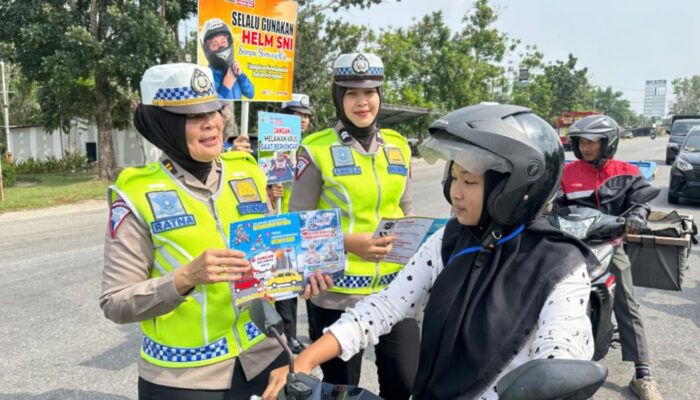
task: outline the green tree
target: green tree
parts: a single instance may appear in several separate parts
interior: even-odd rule
[[[700,114],[700,75],[696,75],[690,78],[682,78],[673,80],[672,82],[674,93],[676,99],[671,108],[671,113],[675,115],[690,114],[695,115]]]
[[[611,87],[605,88],[607,89],[597,88],[593,89],[591,95],[593,99],[594,108],[591,108],[595,111],[601,112],[613,118],[622,126],[628,126],[634,124],[636,119],[634,113],[631,109],[629,101],[622,98],[623,93],[619,91],[614,91]]]
[[[114,179],[117,171],[112,142],[113,129],[128,125],[132,103],[137,97],[136,92],[143,71],[152,65],[174,59],[178,49],[173,32],[177,32],[177,21],[189,16],[196,7],[196,0],[151,0],[129,1],[95,0],[53,0],[49,1],[13,1],[0,3],[0,15],[4,16],[0,31],[0,41],[16,44],[12,60],[20,65],[24,74],[40,86],[39,99],[44,114],[43,118],[46,129],[66,128],[73,117],[82,117],[96,122],[98,129],[99,153],[99,172],[101,178]]]
[[[550,119],[562,112],[569,111],[581,111],[590,109],[591,104],[587,104],[587,92],[590,86],[587,77],[587,68],[576,69],[577,58],[569,53],[568,60],[564,61],[559,60],[544,67],[544,77],[551,88],[552,94],[552,103],[550,115]]]

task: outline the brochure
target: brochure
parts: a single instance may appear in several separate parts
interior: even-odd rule
[[[392,235],[396,237],[392,250],[386,257],[385,260],[391,262],[401,264],[406,264],[417,251],[421,244],[432,234],[446,224],[447,219],[436,219],[424,217],[406,217],[402,218],[383,218],[373,235],[374,238],[382,237]]]
[[[231,236],[229,243],[230,248],[245,252],[253,270],[251,274],[231,283],[231,288],[234,305],[239,306],[253,299],[266,296],[279,300],[294,297],[303,291],[310,274],[318,270],[335,277],[343,273],[345,265],[345,257],[339,209],[296,212],[233,223],[230,228]]]

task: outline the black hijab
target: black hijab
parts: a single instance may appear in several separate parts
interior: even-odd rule
[[[333,82],[332,89],[332,96],[336,112],[336,116],[342,124],[344,129],[361,144],[366,152],[369,148],[373,135],[377,128],[376,123],[376,119],[368,126],[363,128],[355,126],[348,118],[344,111],[343,104],[343,97],[348,88],[337,85]],[[381,107],[381,87],[377,87],[376,89],[380,99],[380,109]]]
[[[145,139],[161,150],[178,165],[194,176],[202,183],[206,181],[212,166],[212,162],[200,162],[193,159],[188,150],[186,138],[186,115],[173,113],[156,106],[139,104],[135,112],[133,121],[136,128]]]
[[[476,227],[463,226],[455,219],[450,220],[445,229],[441,251],[444,269],[435,281],[425,310],[418,370],[413,389],[414,399],[472,399],[487,389],[487,385],[495,379],[525,344],[536,324],[542,307],[555,285],[584,263],[594,263],[594,256],[584,244],[539,220],[526,224],[524,231],[498,246],[492,251],[484,267],[480,268],[474,265],[479,251],[455,257],[449,264],[450,258],[466,248],[480,245],[490,232],[491,219],[485,209]],[[492,187],[498,183],[500,174],[491,175],[487,172],[485,186]],[[507,236],[519,227],[504,227],[502,235]]]

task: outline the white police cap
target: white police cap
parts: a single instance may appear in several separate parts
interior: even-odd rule
[[[312,114],[309,97],[308,95],[299,93],[293,93],[291,101],[289,102],[282,103],[282,110],[291,110],[296,112],[300,112],[308,115]]]
[[[381,86],[384,79],[384,68],[383,63],[379,57],[371,53],[346,53],[339,56],[335,61],[333,67],[333,80],[335,84],[345,87],[358,88],[369,88]]]
[[[214,89],[212,72],[207,68],[203,68],[193,64],[181,63],[157,65],[149,68],[144,74],[140,83],[142,104],[161,107],[167,111],[179,114],[192,114],[216,111],[222,108],[222,104],[218,99]]]

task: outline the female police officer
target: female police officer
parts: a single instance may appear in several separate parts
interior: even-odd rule
[[[263,216],[268,212],[264,176],[251,156],[244,152],[221,153],[223,120],[212,82],[211,72],[191,64],[156,65],[146,71],[141,82],[142,101],[135,111],[134,124],[141,134],[165,153],[160,160],[144,167],[125,169],[107,193],[111,205],[109,227],[105,241],[105,260],[100,304],[106,317],[118,323],[140,322],[144,337],[138,362],[139,378],[139,399],[248,399],[252,393],[260,393],[271,369],[284,363],[280,347],[254,327],[246,310],[232,307],[230,284],[251,270],[244,253],[226,248],[230,224],[235,221]],[[304,293],[307,297],[326,287],[326,280],[312,278]]]
[[[311,337],[315,340],[321,336],[323,329],[337,320],[346,307],[350,307],[366,295],[375,293],[388,285],[403,265],[381,261],[390,249],[391,237],[372,239],[372,235],[382,217],[400,217],[411,213],[409,178],[410,149],[405,138],[396,132],[377,128],[376,121],[381,103],[381,87],[384,76],[382,61],[373,54],[340,54],[333,66],[332,96],[338,121],[335,127],[311,134],[303,140],[299,154],[289,207],[290,211],[331,208],[341,209],[345,249],[348,253],[348,261],[344,275],[334,281],[335,288],[312,300],[308,312]],[[409,395],[417,363],[419,335],[416,320],[408,319],[396,325],[380,341],[375,350],[381,398],[389,399],[407,399]],[[362,357],[360,353],[347,362],[335,359],[321,365],[326,382],[355,385],[359,382]]]

